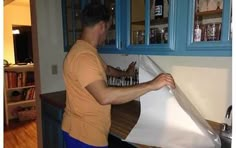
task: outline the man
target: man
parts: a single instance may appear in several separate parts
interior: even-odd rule
[[[111,104],[120,104],[128,102],[148,92],[157,90],[167,85],[175,89],[174,81],[170,74],[161,74],[151,81],[133,86],[127,87],[109,87],[106,82],[106,75],[118,76],[127,75],[132,75],[135,67],[135,63],[131,63],[126,71],[121,71],[105,64],[104,62],[97,52],[97,47],[104,43],[111,22],[110,11],[102,5],[98,4],[88,4],[82,12],[82,16],[81,20],[83,29],[81,37],[73,46],[66,57],[64,63],[64,77],[67,94],[65,111],[63,117],[62,128],[64,132],[64,137],[68,148],[82,147],[86,148],[99,147],[108,147],[108,143],[107,140],[110,127],[110,114]]]

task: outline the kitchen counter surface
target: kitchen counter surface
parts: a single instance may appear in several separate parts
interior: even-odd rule
[[[126,137],[132,129],[138,120],[140,113],[140,103],[137,101],[132,101],[130,102],[125,104],[119,105],[114,105],[112,106],[111,115],[111,128],[110,130],[111,134],[122,139],[125,139]],[[66,93],[65,91],[58,91],[60,92],[56,92],[44,94],[40,95],[40,97],[52,105],[53,105],[59,108],[64,109],[65,105]],[[218,133],[219,133],[221,125],[221,124],[212,121],[208,121],[209,125]],[[137,145],[136,144],[137,147],[144,148],[148,147],[149,146]]]

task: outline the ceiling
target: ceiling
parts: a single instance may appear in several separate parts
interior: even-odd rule
[[[29,6],[30,4],[30,0],[4,0],[4,6],[11,4],[11,5],[15,5],[22,6],[22,5]]]

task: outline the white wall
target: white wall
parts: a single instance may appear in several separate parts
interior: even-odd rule
[[[66,53],[64,52],[63,45],[63,39],[62,20],[61,1],[59,0],[36,0],[36,9],[38,33],[38,42],[40,67],[41,87],[41,92],[44,93],[57,91],[64,90],[64,84],[62,76],[62,66],[64,58]],[[53,65],[57,65],[58,69],[58,74],[56,75],[52,75],[51,70],[51,66]]]
[[[218,122],[224,122],[224,117],[226,109],[231,102],[232,96],[232,90],[231,85],[232,81],[231,68],[232,70],[231,57],[195,57],[151,56],[153,60],[159,64],[166,72],[172,73],[177,83],[187,96],[200,112],[204,118]],[[62,17],[61,12],[61,1],[55,0],[36,0],[37,10],[38,34],[40,63],[41,89],[42,93],[58,91],[65,89],[62,74],[62,65],[65,55],[63,47]],[[117,55],[107,54],[109,55],[102,55],[109,64],[123,68],[126,68],[129,63],[138,57],[134,55],[133,56]],[[51,75],[51,66],[55,64],[58,66],[58,75]]]
[[[162,56],[150,56],[164,71],[172,74],[178,86],[180,87],[187,97],[202,115],[206,119],[218,122],[224,122],[224,118],[227,107],[232,103],[232,57],[200,57]],[[134,55],[130,56],[124,55],[104,54],[102,56],[107,63],[116,67],[120,65],[122,69],[126,68],[131,61],[137,61],[139,57]]]

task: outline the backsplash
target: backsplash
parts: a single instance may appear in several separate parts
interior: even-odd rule
[[[135,75],[133,76],[127,76],[117,77],[111,76],[107,76],[107,82],[108,86],[113,86],[122,87],[135,85],[139,83],[139,76],[138,69],[135,70]]]

